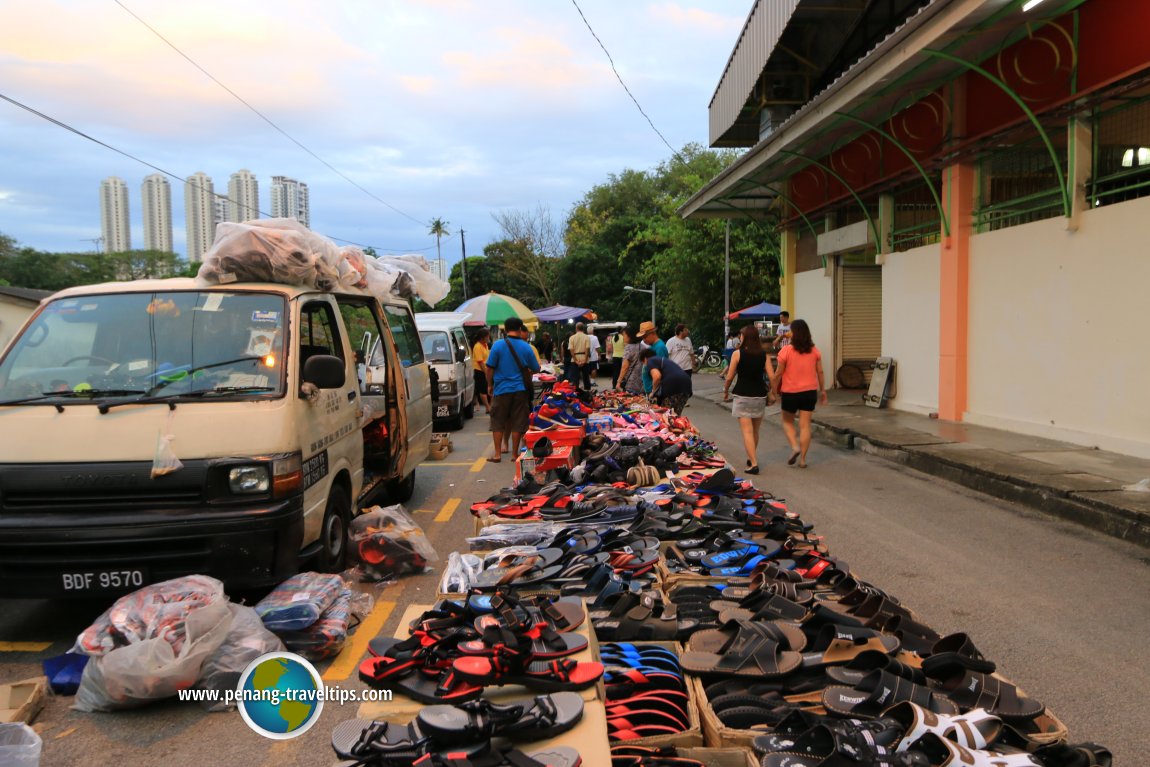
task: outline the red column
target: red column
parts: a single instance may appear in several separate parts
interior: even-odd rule
[[[973,165],[957,164],[946,168],[943,173],[944,202],[950,226],[950,235],[943,238],[940,255],[940,362],[938,414],[941,419],[961,421],[967,405],[969,308],[969,244],[972,231],[972,208],[975,197],[976,174]]]

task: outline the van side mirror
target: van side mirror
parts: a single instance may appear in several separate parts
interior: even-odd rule
[[[456,348],[456,361],[461,363],[466,361],[467,355],[467,351],[464,347],[460,346]]]
[[[310,357],[305,361],[302,376],[304,382],[313,384],[321,389],[341,388],[345,382],[345,369],[344,362],[336,356],[319,354]]]

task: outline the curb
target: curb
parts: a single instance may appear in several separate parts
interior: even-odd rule
[[[825,443],[873,455],[952,482],[992,497],[1021,504],[1063,520],[1142,547],[1150,548],[1150,518],[1129,509],[1111,504],[1096,496],[1082,496],[1075,492],[1055,489],[1005,474],[986,471],[963,464],[944,460],[917,450],[875,439],[851,430],[812,420],[812,435]],[[702,398],[726,410],[726,402],[705,396]]]

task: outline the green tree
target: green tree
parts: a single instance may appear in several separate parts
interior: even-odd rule
[[[429,222],[429,234],[436,236],[437,256],[438,259],[442,259],[440,247],[441,238],[450,235],[447,222],[438,217]]]
[[[693,144],[686,146],[678,156],[649,171],[626,170],[591,189],[569,214],[566,232],[566,256],[558,267],[558,291],[561,303],[593,307],[603,319],[641,322],[651,316],[646,294],[623,292],[625,284],[643,288],[655,282],[659,329],[665,336],[678,321],[690,324],[695,341],[720,341],[723,322],[724,248],[724,222],[720,220],[684,221],[677,212],[682,203],[736,158],[734,151],[715,152]],[[777,236],[769,225],[742,218],[731,221],[731,309],[764,300],[778,300]]]

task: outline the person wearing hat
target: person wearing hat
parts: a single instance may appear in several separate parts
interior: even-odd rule
[[[487,379],[493,398],[491,413],[491,427],[495,453],[486,460],[498,464],[503,448],[504,433],[510,434],[512,457],[518,453],[522,437],[528,428],[532,405],[530,396],[526,388],[522,369],[538,373],[540,368],[534,349],[526,340],[527,331],[522,320],[517,317],[511,317],[504,322],[505,337],[492,345],[487,361]]]
[[[655,324],[651,322],[642,322],[639,328],[639,335],[644,348],[653,350],[654,356],[665,358],[669,357],[666,345],[658,336]],[[647,365],[642,366],[642,380],[644,392],[649,396],[653,388],[653,382]]]

